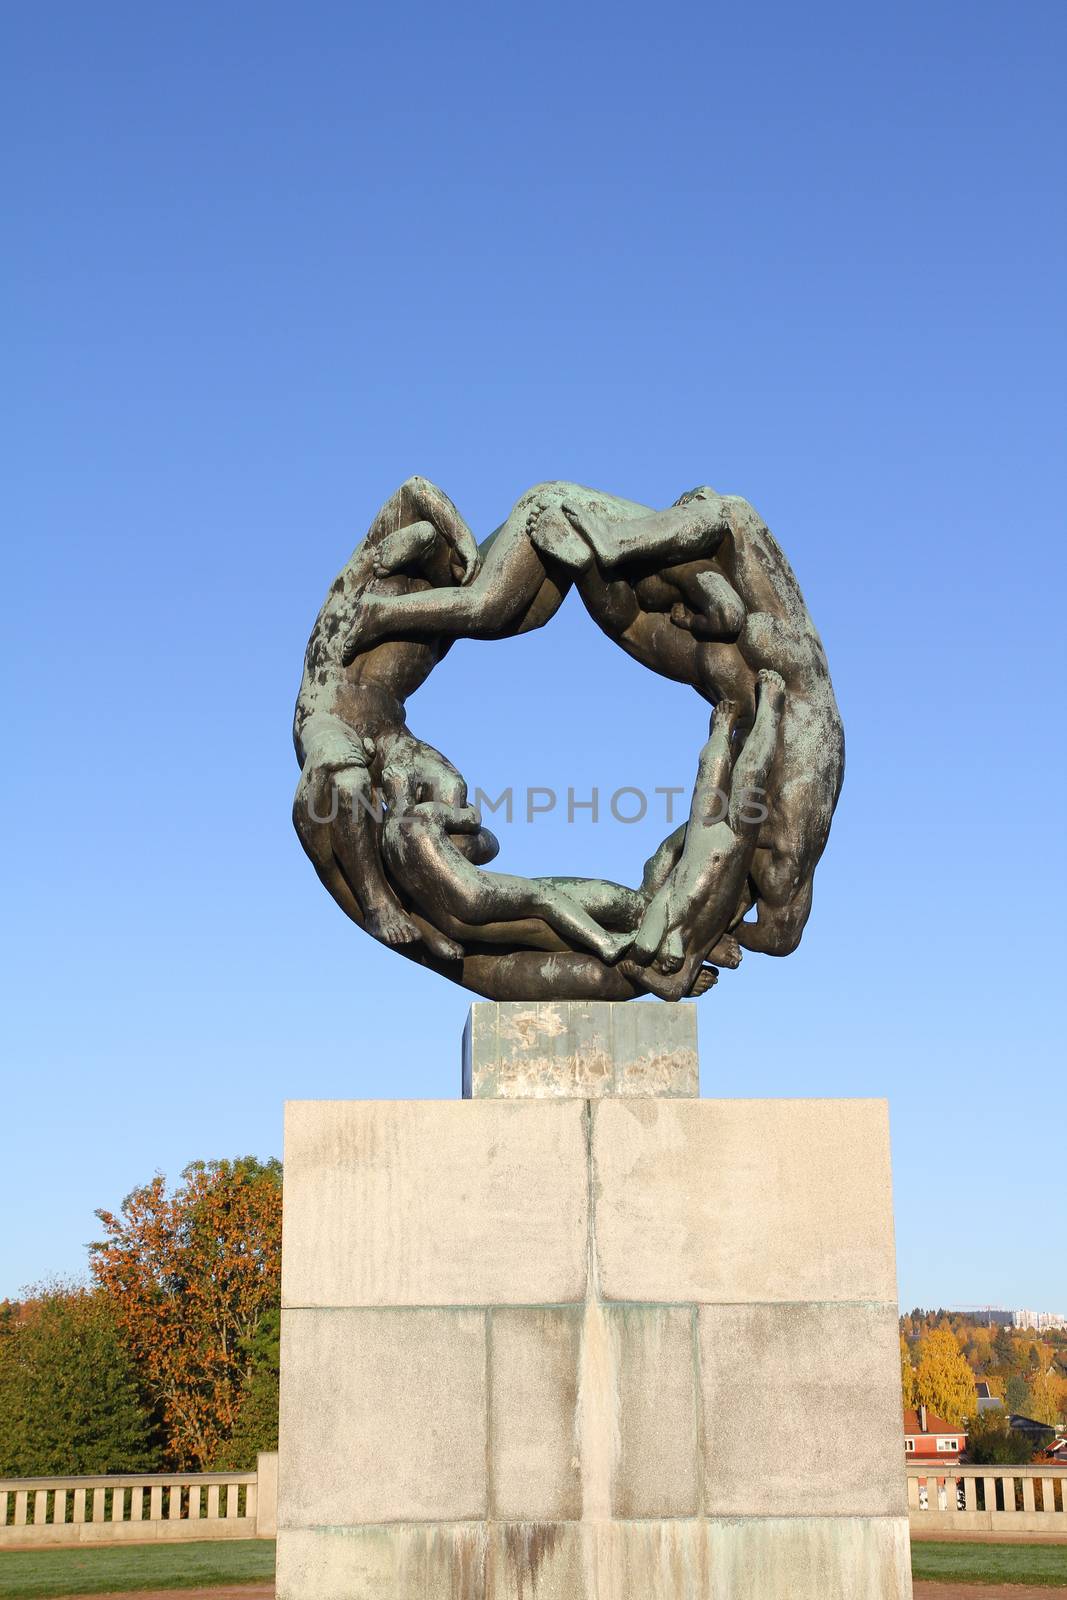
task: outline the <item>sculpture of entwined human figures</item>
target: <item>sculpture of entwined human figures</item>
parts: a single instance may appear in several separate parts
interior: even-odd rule
[[[811,908],[813,875],[826,843],[843,776],[843,733],[825,655],[792,570],[769,530],[745,500],[698,488],[661,512],[569,483],[545,483],[528,492],[480,549],[452,501],[427,480],[415,477],[388,500],[331,588],[309,641],[293,730],[301,773],[294,808],[295,827],[324,884],[344,911],[376,938],[490,999],[628,999],[648,992],[672,1001],[707,991],[721,966],[737,967],[744,949],[785,956],[797,947]],[[409,731],[404,705],[459,636],[494,640],[547,624],[573,584],[596,623],[629,654],[650,669],[693,688],[714,708],[708,740],[700,754],[689,817],[648,860],[638,889],[596,879],[528,878],[487,870],[499,846],[469,803],[466,781],[443,755]]]

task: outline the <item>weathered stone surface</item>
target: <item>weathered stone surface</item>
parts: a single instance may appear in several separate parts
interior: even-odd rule
[[[582,1320],[581,1307],[548,1309],[496,1310],[490,1316],[490,1502],[492,1518],[538,1522],[575,1520],[582,1516],[582,1501],[577,1414]]]
[[[606,1299],[645,1302],[896,1301],[887,1110],[883,1100],[713,1101],[615,1099],[598,1101],[592,1109],[596,1247],[601,1291]]]
[[[290,1102],[286,1109],[283,1305],[294,1307],[531,1304],[575,1302],[584,1298],[587,1273],[588,1176],[586,1114],[582,1101],[525,1102]]]
[[[894,1305],[704,1305],[699,1312],[700,1365],[703,1400],[705,1511],[712,1515],[819,1515],[892,1516],[906,1513],[903,1443],[897,1353],[897,1309]]]
[[[467,1310],[344,1310],[283,1311],[279,1527],[483,1518],[488,1514],[486,1455],[486,1314]]]
[[[649,1096],[699,1096],[696,1008],[615,1002],[540,1002],[476,1003],[471,1009],[463,1036],[463,1093],[466,1098]]]
[[[643,1306],[611,1306],[607,1310],[613,1352],[616,1411],[614,1434],[617,1441],[612,1497],[613,1515],[618,1518],[692,1517],[699,1513],[695,1311],[690,1308]]]
[[[397,1523],[373,1526],[280,1530],[277,1551],[277,1600],[488,1600],[485,1583],[488,1538],[486,1525],[478,1523]]]
[[[586,1104],[574,1098],[291,1107],[286,1191],[279,1600],[908,1600],[909,1593],[885,1107],[872,1102],[722,1102],[632,1096]],[[339,1296],[334,1311],[296,1301],[293,1292]]]
[[[453,1600],[910,1600],[912,1593],[907,1520],[902,1518],[804,1518],[620,1521],[596,1524],[556,1523],[439,1524],[282,1532],[278,1551],[277,1600]]]
[[[277,1452],[260,1452],[257,1457],[256,1530],[256,1537],[273,1538],[277,1532],[278,1484],[278,1466],[279,1460]]]
[[[710,1531],[713,1582],[711,1600],[912,1600],[910,1548],[907,1517],[861,1518],[829,1517],[773,1518],[746,1518],[711,1523]]]

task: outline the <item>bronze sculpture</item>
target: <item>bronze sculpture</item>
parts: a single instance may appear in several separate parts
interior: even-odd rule
[[[479,547],[452,501],[426,479],[411,478],[389,499],[332,586],[309,641],[293,731],[302,772],[293,811],[297,831],[324,884],[347,915],[379,939],[480,994],[496,999],[628,999],[648,992],[672,1001],[707,991],[723,965],[737,967],[743,948],[781,956],[795,950],[810,912],[814,871],[826,843],[844,772],[843,732],[823,648],[791,569],[773,536],[746,501],[698,488],[662,512],[566,483],[541,484],[520,499],[504,524]],[[714,707],[709,740],[701,755],[690,818],[655,851],[636,890],[601,880],[525,878],[485,870],[499,846],[468,802],[467,783],[446,758],[409,731],[404,704],[458,637],[499,638],[545,625],[573,584],[596,623],[629,654],[653,670],[692,687]]]

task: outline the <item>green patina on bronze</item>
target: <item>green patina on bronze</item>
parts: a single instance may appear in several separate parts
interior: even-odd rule
[[[743,949],[784,956],[796,948],[811,910],[813,873],[825,847],[843,776],[844,739],[825,654],[790,565],[768,529],[747,501],[700,487],[661,512],[569,483],[547,483],[530,490],[480,548],[451,500],[427,480],[415,477],[392,495],[332,587],[310,638],[293,729],[301,775],[294,806],[295,828],[320,877],[346,914],[380,940],[481,995],[498,1000],[624,1000],[648,993],[673,1001],[707,992],[722,966],[737,967]],[[405,704],[458,637],[500,639],[546,625],[573,584],[596,624],[629,654],[655,672],[689,686],[714,708],[707,742],[700,753],[689,819],[660,844],[634,888],[597,879],[524,877],[485,870],[500,846],[469,803],[466,781],[444,756],[408,729]]]

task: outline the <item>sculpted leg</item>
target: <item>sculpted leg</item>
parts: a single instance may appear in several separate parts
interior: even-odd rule
[[[743,602],[723,575],[709,568],[681,578],[679,584],[689,604],[677,604],[671,608],[671,622],[693,633],[696,637],[715,641],[732,642],[737,640],[745,624],[746,616]]]
[[[380,824],[376,817],[368,776],[360,771],[337,774],[338,812],[331,831],[333,851],[362,905],[367,931],[386,945],[396,946],[418,940],[419,932],[405,913],[385,877],[380,854]]]
[[[538,878],[534,881],[562,892],[604,927],[632,931],[640,921],[645,912],[647,900],[643,893],[606,880],[554,876]]]
[[[662,511],[617,521],[607,509],[600,510],[594,496],[586,503],[576,496],[564,503],[562,509],[574,527],[588,540],[600,565],[608,569],[627,561],[657,561],[667,564],[713,555],[728,528],[722,499],[711,489],[693,492],[695,497]]]
[[[544,625],[558,607],[567,586],[550,580],[543,557],[527,536],[525,515],[520,519],[513,515],[489,544],[481,570],[466,586],[431,588],[404,596],[366,592],[356,605],[353,625],[342,649],[342,661],[347,665],[358,653],[385,639],[400,635],[490,638],[506,636],[523,630],[522,623],[546,588],[552,591],[554,603],[539,607],[535,626]]]
[[[811,910],[813,894],[813,879],[809,878],[788,903],[782,906],[771,906],[761,899],[757,901],[758,920],[754,923],[741,922],[733,930],[739,944],[750,951],[776,956],[785,956],[794,952],[799,945]]]
[[[382,942],[396,947],[413,942],[420,936],[385,878],[380,855],[380,828],[373,813],[369,774],[360,767],[333,773],[302,775],[294,803],[293,820],[301,843],[333,897],[351,917],[354,904],[367,931]]]
[[[759,833],[765,814],[762,802],[766,795],[766,786],[777,751],[779,734],[786,695],[785,685],[778,673],[764,669],[757,674],[758,690],[757,711],[754,725],[736,759],[731,782],[728,818],[731,830],[740,837],[753,837]]]

